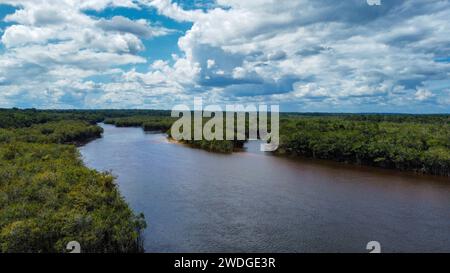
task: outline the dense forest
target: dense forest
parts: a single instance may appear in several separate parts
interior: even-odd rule
[[[430,116],[430,121],[426,122],[427,117],[419,116],[391,116],[387,117],[377,116],[372,117],[354,116],[346,116],[342,117],[308,117],[282,118],[280,128],[280,146],[276,153],[283,154],[333,160],[349,163],[397,169],[437,175],[450,176],[450,121],[448,116]]]
[[[105,121],[106,124],[112,124],[118,127],[142,127],[146,131],[161,131],[166,133],[171,139],[171,125],[178,119],[164,116],[157,117],[151,116],[129,116],[131,117],[113,118],[107,118]],[[224,153],[231,153],[236,150],[243,148],[245,141],[237,140],[212,140],[210,141],[203,139],[201,140],[183,140],[182,143],[187,144],[194,148],[198,148],[213,152]],[[204,118],[203,121],[203,125],[210,119]],[[194,131],[192,127],[190,131]],[[248,129],[248,122],[246,126]]]
[[[157,116],[159,117],[170,116],[170,111],[162,110],[47,110],[25,109],[4,109],[0,108],[0,128],[17,128],[28,127],[35,124],[45,123],[50,121],[73,120],[77,120],[86,121],[92,124],[102,121],[106,118],[123,117],[146,116],[146,117]]]
[[[135,215],[119,194],[112,175],[85,168],[75,147],[101,135],[103,129],[95,124],[102,121],[119,126],[138,126],[147,131],[164,131],[170,136],[170,127],[177,118],[170,118],[170,111],[136,110],[72,110],[0,109],[0,252],[64,252],[66,244],[73,240],[79,241],[84,252],[136,252],[143,251],[140,233],[146,225],[143,215]],[[274,154],[326,159],[349,163],[412,171],[419,173],[450,176],[450,115],[333,114],[314,114],[283,113],[280,117],[280,147]],[[185,141],[191,146],[215,152],[230,153],[243,146],[245,141],[202,141]]]
[[[347,163],[403,170],[435,175],[450,176],[450,115],[350,114],[298,113],[282,113],[280,123],[280,145],[275,154],[279,155],[298,156],[333,160]],[[121,127],[132,126],[139,126],[148,131],[158,130],[167,132],[170,138],[170,126],[176,119],[165,116],[158,117],[141,115],[107,119],[105,123],[114,124]],[[229,153],[243,147],[245,141],[208,141],[204,140],[198,141],[183,141],[195,147],[215,152]],[[248,121],[245,127],[248,134]]]
[[[135,215],[120,195],[114,182],[114,178],[109,173],[101,173],[84,167],[75,145],[101,136],[102,128],[89,123],[102,120],[104,117],[93,112],[59,113],[52,111],[34,111],[5,110],[0,112],[0,205],[0,252],[64,252],[68,241],[79,241],[83,252],[143,252],[141,231],[146,225],[143,215]]]
[[[143,115],[141,116],[122,117],[116,118],[106,118],[103,123],[114,125],[118,127],[142,127],[146,131],[159,131],[166,132],[170,129],[172,125],[177,119],[169,117],[161,116],[147,116]]]

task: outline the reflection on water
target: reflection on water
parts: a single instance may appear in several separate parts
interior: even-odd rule
[[[140,128],[118,128],[102,124],[105,130],[104,137],[88,144],[80,149],[87,166],[100,170],[111,170],[118,178],[118,184],[122,194],[135,211],[144,213],[149,224],[145,234],[145,247],[147,252],[366,252],[367,241],[380,241],[384,252],[450,252],[450,181],[446,178],[413,175],[387,170],[347,166],[340,164],[307,160],[295,160],[268,155],[259,151],[259,143],[248,143],[248,152],[241,152],[231,155],[215,154],[168,142],[164,135],[144,133]]]

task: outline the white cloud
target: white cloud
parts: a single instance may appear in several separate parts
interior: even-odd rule
[[[63,0],[2,0],[18,8],[15,13],[6,16],[5,20],[12,25],[6,27],[1,39],[5,49],[0,58],[0,103],[16,103],[19,99],[40,97],[50,99],[46,105],[63,105],[73,98],[81,106],[97,106],[120,105],[121,101],[129,106],[171,107],[171,103],[199,93],[219,101],[260,101],[284,103],[305,111],[337,107],[342,111],[349,109],[372,110],[411,109],[435,103],[439,111],[450,111],[448,96],[450,68],[450,62],[435,60],[450,57],[450,5],[449,1],[401,0],[385,1],[381,7],[368,6],[365,0],[351,0],[339,2],[328,0],[252,0],[220,0],[204,9],[186,9],[168,0],[91,0],[87,1]],[[83,11],[91,9],[98,10],[118,6],[138,9],[146,7],[155,8],[161,14],[177,21],[190,22],[193,26],[177,41],[181,54],[173,55],[172,59],[153,62],[145,72],[123,67],[147,62],[146,58],[138,54],[145,49],[142,40],[173,32],[147,19],[132,20],[120,14],[108,19],[89,16]],[[107,83],[92,81],[92,77],[107,77]]]
[[[197,10],[185,10],[168,0],[144,1],[157,8],[160,13],[177,20],[193,21],[193,26],[179,41],[179,45],[186,55],[186,61],[200,63],[205,87],[220,87],[224,101],[230,97],[237,100],[242,96],[256,95],[265,97],[267,101],[279,100],[290,103],[304,104],[307,100],[314,100],[319,103],[343,103],[349,101],[371,105],[387,105],[394,110],[415,95],[419,101],[425,101],[430,95],[417,90],[428,80],[445,80],[450,70],[450,63],[434,61],[439,56],[450,56],[450,38],[450,3],[443,1],[437,3],[421,0],[387,2],[380,8],[368,6],[364,1],[352,0],[337,4],[333,1],[322,0],[314,1],[286,1],[264,0],[254,1],[222,0],[216,1],[219,6],[205,12]],[[449,104],[440,109],[449,112]]]
[[[128,33],[133,34],[139,37],[143,37],[148,38],[158,36],[166,35],[174,31],[163,27],[151,26],[149,22],[145,19],[141,19],[134,21],[122,16],[115,16],[108,20],[104,19],[100,19],[97,24],[100,28],[106,31],[110,31],[122,33]]]
[[[429,99],[433,97],[434,95],[431,91],[421,88],[420,89],[419,88],[415,94],[415,98],[420,101],[424,101]]]
[[[207,68],[210,69],[215,65],[215,61],[212,59],[208,59],[207,62]]]
[[[122,7],[139,8],[134,1],[123,0],[105,1],[39,0],[7,0],[0,3],[16,6],[15,12],[4,17],[4,21],[9,24],[5,29],[1,37],[1,41],[5,48],[4,52],[0,54],[0,71],[1,85],[0,101],[4,106],[25,105],[34,105],[40,107],[90,107],[85,99],[94,93],[98,97],[104,92],[102,84],[93,82],[90,77],[100,78],[105,77],[111,80],[118,79],[123,74],[120,68],[126,65],[146,63],[146,59],[137,54],[145,49],[141,39],[170,34],[172,31],[166,28],[153,25],[147,20],[133,20],[120,16],[113,17],[109,20],[90,16],[82,11],[92,9],[99,11],[107,7]]]
[[[45,28],[28,26],[22,25],[14,25],[7,28],[4,33],[1,39],[2,43],[8,48],[27,45],[32,43],[39,44],[46,44],[48,40],[56,36],[56,32],[50,28]]]
[[[197,20],[205,15],[201,10],[196,10],[186,11],[176,3],[173,3],[169,0],[138,0],[142,4],[152,6],[158,9],[162,14],[166,16],[174,19],[178,21],[189,21],[193,22]]]

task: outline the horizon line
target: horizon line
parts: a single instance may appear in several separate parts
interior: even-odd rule
[[[166,109],[148,108],[150,109],[140,108],[36,108],[32,107],[28,108],[12,107],[7,108],[3,107],[0,107],[0,111],[9,110],[32,111],[131,111],[165,111],[169,112],[173,110]],[[354,115],[352,114],[361,115],[450,115],[450,112],[432,113],[393,112],[337,112],[315,111],[279,111],[279,113],[284,114],[320,114],[327,115],[325,114],[334,115]],[[213,110],[208,112],[214,112]],[[223,112],[228,112],[224,110]]]

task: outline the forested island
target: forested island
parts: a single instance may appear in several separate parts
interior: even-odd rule
[[[107,124],[111,124],[120,127],[142,127],[146,131],[160,131],[166,133],[170,139],[172,138],[170,129],[172,125],[177,119],[175,118],[164,116],[155,117],[141,116],[129,116],[131,117],[109,118],[104,121]],[[200,148],[211,152],[226,153],[231,153],[238,149],[242,149],[245,143],[245,140],[238,140],[235,137],[235,140],[211,140],[209,141],[204,139],[200,140],[185,140],[179,141],[195,148]],[[209,120],[204,118],[202,122],[205,123]],[[247,120],[246,128],[248,128],[248,122]],[[191,128],[192,132],[193,128]]]
[[[122,127],[136,126],[148,131],[160,131],[170,133],[169,129],[176,119],[171,117],[169,111],[144,110],[72,110],[0,109],[0,252],[64,252],[67,242],[75,240],[81,243],[84,252],[143,252],[141,232],[146,226],[144,216],[132,211],[119,193],[111,174],[98,172],[85,167],[78,153],[76,146],[101,136],[103,129],[95,124],[102,122]],[[450,115],[401,115],[379,114],[314,114],[282,113],[280,119],[280,146],[275,155],[307,157],[332,160],[348,163],[395,169],[442,176],[450,176]],[[243,146],[244,141],[202,141],[186,142],[191,146],[214,152],[230,153]]]

